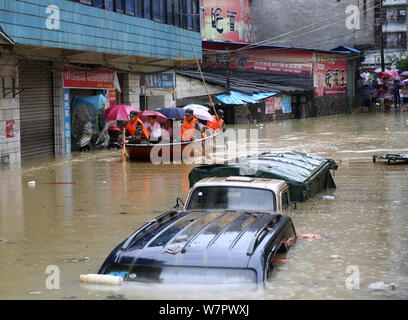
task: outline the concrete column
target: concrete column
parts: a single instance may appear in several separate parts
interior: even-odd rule
[[[128,73],[123,75],[123,88],[121,88],[121,89],[124,94],[124,104],[133,106],[137,108],[140,108],[140,77],[138,74],[132,73]]]
[[[14,78],[16,90],[18,92],[18,72],[17,59],[11,54],[9,50],[0,48],[0,132],[0,168],[19,167],[21,163],[20,123],[20,108],[18,94],[14,97],[11,89],[13,80]],[[3,93],[3,78],[4,80],[4,86],[6,90],[6,94]]]

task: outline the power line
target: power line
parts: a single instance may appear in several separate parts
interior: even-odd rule
[[[244,47],[239,48],[234,50],[230,50],[231,53],[241,51],[248,50],[252,48],[252,47],[256,47],[271,40],[276,39],[281,37],[298,31],[317,24],[321,23],[325,21],[330,20],[335,17],[340,15],[344,15],[347,13],[340,13],[333,16],[329,17],[317,22],[301,27],[280,35],[269,38],[259,42],[250,44]],[[287,39],[285,39],[285,41],[293,39],[314,32],[318,31],[343,21],[344,20],[339,20],[337,21],[323,26],[295,36],[291,38]],[[360,12],[361,13],[366,12],[375,8],[380,5],[378,4],[374,6]],[[214,50],[214,52],[220,52],[220,50]],[[266,45],[270,45],[272,44],[268,44]],[[208,49],[211,50],[213,49]]]
[[[346,15],[345,11],[344,13],[339,13],[337,14],[314,23],[306,25],[283,34],[266,39],[253,44],[245,48],[241,48],[236,50],[239,51],[247,49],[248,49],[252,46],[256,46],[260,44],[268,42],[272,40],[277,39],[282,37],[304,29],[315,25],[332,19],[335,17],[342,15]],[[379,4],[365,10],[361,11],[361,13],[366,12],[379,6],[381,5]],[[312,30],[302,34],[295,36],[297,37],[313,32],[313,30]],[[336,22],[334,23],[337,23],[344,20],[340,20]],[[314,30],[315,32],[316,31],[320,30],[319,28],[318,30]],[[333,24],[330,24],[326,26],[329,26]],[[358,6],[359,7],[362,5]]]

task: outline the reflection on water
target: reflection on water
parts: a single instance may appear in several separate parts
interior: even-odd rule
[[[345,115],[314,119],[279,121],[247,127],[239,125],[235,128],[259,128],[259,151],[285,149],[309,152],[334,158],[339,165],[334,178],[338,188],[325,192],[306,202],[298,204],[298,209],[287,213],[292,217],[298,233],[317,233],[323,236],[322,240],[299,239],[285,257],[289,262],[278,262],[272,277],[265,284],[241,291],[234,286],[179,285],[176,289],[172,286],[141,284],[126,284],[120,288],[104,288],[81,286],[79,282],[80,274],[96,272],[112,249],[146,221],[175,205],[176,196],[185,197],[188,191],[188,173],[194,165],[153,165],[128,162],[122,165],[120,151],[106,151],[75,154],[67,158],[43,159],[24,162],[22,169],[0,170],[0,299],[104,299],[108,297],[124,297],[130,299],[211,299],[215,296],[226,299],[406,299],[408,295],[408,215],[408,165],[388,165],[384,162],[372,163],[372,155],[386,153],[408,153],[408,125],[406,113]],[[49,290],[45,288],[46,267],[54,264],[60,268],[60,290]],[[360,290],[347,290],[345,283],[350,273],[345,272],[348,266],[357,266],[360,274]],[[398,288],[386,287],[382,290],[370,290],[369,285],[381,281],[387,284],[395,284]],[[27,184],[35,180],[35,187]]]

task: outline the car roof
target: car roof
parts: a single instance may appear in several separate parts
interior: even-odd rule
[[[120,253],[117,262],[124,264],[155,264],[179,266],[216,267],[247,268],[250,259],[258,244],[256,240],[266,228],[272,228],[280,221],[281,215],[273,213],[225,210],[195,210],[191,211],[172,212],[172,217],[161,223],[156,220],[150,222],[125,241],[119,249]]]
[[[242,176],[231,176],[229,177],[211,177],[205,178],[197,182],[193,187],[212,186],[233,186],[240,187],[255,188],[268,189],[272,190],[276,193],[281,190],[287,186],[286,182],[283,180],[263,178],[250,177]]]

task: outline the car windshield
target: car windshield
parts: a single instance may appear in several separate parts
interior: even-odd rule
[[[119,265],[113,265],[107,273],[108,274],[122,277],[126,281],[165,283],[195,283],[218,284],[247,283],[257,283],[257,275],[256,271],[252,269],[234,268],[206,267],[169,266],[159,265],[135,265],[131,266]]]
[[[223,186],[209,186],[205,187],[198,187],[194,190],[189,202],[187,210],[202,209],[222,209],[245,210],[261,211],[272,212],[276,210],[275,197],[274,191],[262,189],[241,187]]]

